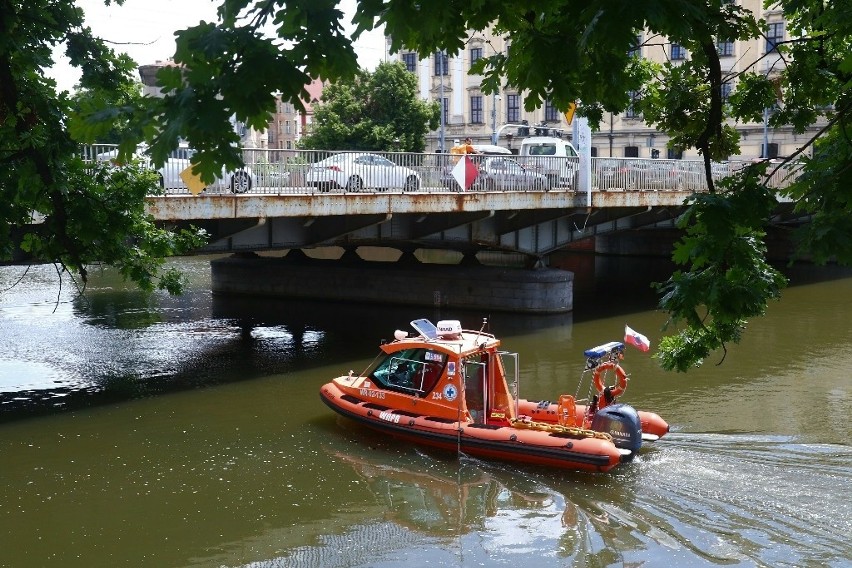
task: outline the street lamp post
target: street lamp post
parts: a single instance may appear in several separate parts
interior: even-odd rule
[[[497,101],[496,92],[492,94],[492,107],[491,111],[492,125],[492,144],[496,145],[498,140],[497,127],[496,109]]]
[[[444,61],[443,52],[439,51],[435,53],[439,63],[440,89],[440,95],[439,93],[440,100],[439,104],[440,108],[440,123],[439,146],[440,153],[445,153],[445,118],[444,95],[444,83],[443,79],[444,73]]]
[[[769,112],[769,108],[765,106],[764,110],[763,123],[763,145],[761,153],[761,158],[765,159],[769,157],[768,146],[768,130]]]

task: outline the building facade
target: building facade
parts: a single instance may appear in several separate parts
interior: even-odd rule
[[[276,110],[269,124],[268,131],[269,148],[292,150],[297,149],[297,144],[302,137],[309,132],[313,121],[313,106],[321,99],[324,83],[315,79],[311,84],[306,86],[309,97],[303,104],[305,108],[304,112],[297,110],[292,103],[281,100],[280,96],[276,96]]]
[[[505,38],[487,31],[473,32],[467,38],[465,51],[453,56],[437,52],[421,59],[417,53],[404,50],[385,59],[398,59],[417,77],[420,96],[424,99],[442,102],[443,114],[441,127],[427,136],[427,152],[447,151],[456,140],[470,136],[476,144],[496,143],[516,152],[522,137],[535,134],[570,135],[571,127],[566,120],[563,109],[556,108],[548,102],[530,113],[523,108],[523,92],[512,88],[502,88],[499,93],[486,94],[481,91],[482,76],[468,74],[476,59],[497,53],[507,53],[510,46]],[[775,49],[777,43],[789,38],[781,10],[776,8],[764,8],[761,0],[735,0],[767,22],[766,37],[743,41],[726,41],[722,37],[717,43],[723,74],[723,98],[734,91],[737,74],[748,69],[771,76],[780,72],[782,63]],[[698,156],[697,149],[668,149],[668,137],[646,124],[640,113],[631,106],[622,113],[605,114],[599,130],[592,133],[592,155],[601,157],[694,158]],[[797,135],[790,127],[772,129],[767,124],[772,110],[768,108],[761,123],[732,124],[741,135],[741,154],[730,159],[787,156],[798,150],[816,131]],[[690,54],[685,48],[662,37],[646,33],[637,35],[637,47],[630,54],[661,63],[669,61],[675,64],[689,60]]]

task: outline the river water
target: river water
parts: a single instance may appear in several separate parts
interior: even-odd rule
[[[624,365],[632,379],[623,401],[660,414],[672,425],[672,433],[643,452],[636,461],[609,474],[583,474],[515,466],[426,451],[379,437],[337,417],[320,402],[318,388],[332,377],[366,367],[381,341],[416,317],[461,319],[464,327],[479,329],[483,313],[438,314],[429,310],[210,297],[207,258],[174,261],[192,278],[189,293],[179,298],[137,293],[109,273],[94,273],[84,300],[50,267],[0,269],[0,566],[310,567],[473,566],[848,566],[852,557],[852,428],[849,423],[852,357],[852,275],[838,270],[805,268],[791,273],[794,283],[763,317],[752,322],[743,342],[686,374],[664,373],[647,353],[629,350]],[[664,320],[646,286],[618,278],[600,282],[597,298],[579,298],[573,314],[554,316],[490,315],[490,329],[520,356],[522,395],[535,400],[574,392],[583,366],[582,349],[621,338],[625,323],[658,342]],[[621,265],[621,273],[647,275],[649,270]]]

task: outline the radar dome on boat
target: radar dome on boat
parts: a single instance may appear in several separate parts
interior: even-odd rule
[[[461,325],[459,320],[442,320],[437,323],[437,333],[440,338],[449,339],[457,339],[461,337],[462,331]]]
[[[401,330],[397,329],[394,333],[394,338],[397,340],[402,340],[408,337],[408,332]]]

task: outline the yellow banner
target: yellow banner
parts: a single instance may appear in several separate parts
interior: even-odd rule
[[[198,195],[206,188],[206,184],[203,183],[200,177],[192,172],[193,165],[191,165],[180,173],[180,177],[193,195]]]

